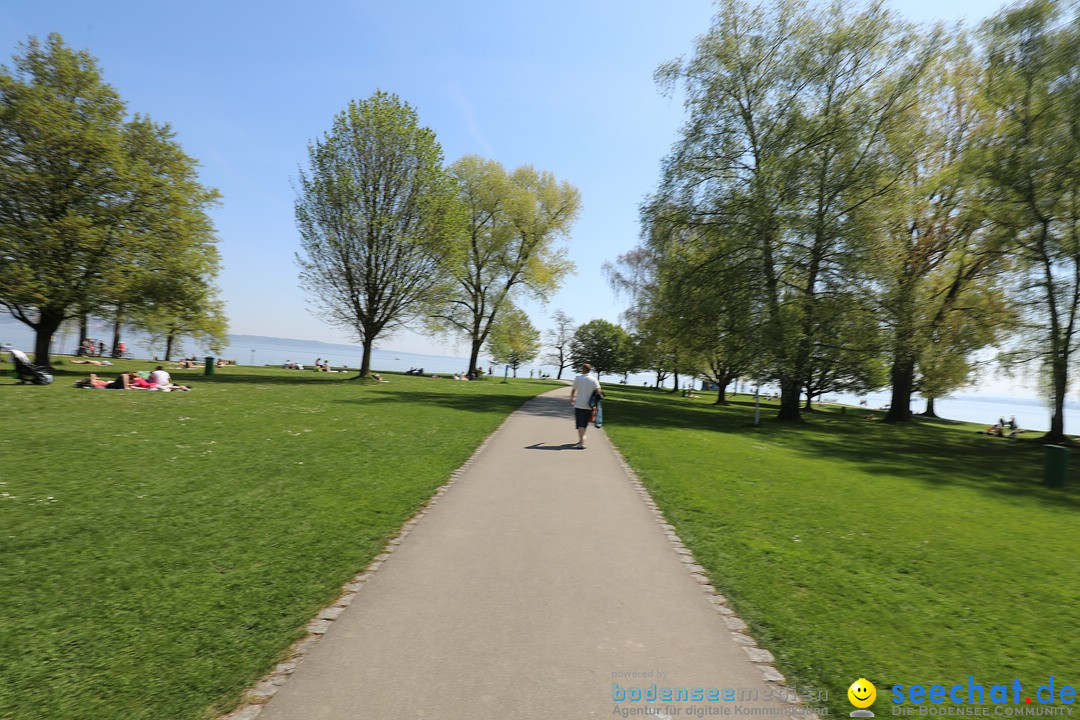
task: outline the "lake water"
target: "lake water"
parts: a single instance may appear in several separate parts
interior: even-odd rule
[[[1002,419],[1008,421],[1013,415],[1021,428],[1038,431],[1049,430],[1050,412],[1049,405],[1040,399],[1028,398],[957,394],[952,396],[936,400],[935,411],[939,417],[983,424],[988,427]],[[860,399],[866,398],[868,408],[879,409],[890,402],[891,395],[883,393],[874,393],[865,396],[837,395],[836,399],[844,404],[858,405]],[[1066,430],[1080,431],[1080,403],[1067,401],[1065,411]],[[925,408],[925,400],[916,398],[911,406],[914,413],[921,413]]]
[[[228,335],[228,343],[219,354],[211,353],[189,341],[173,353],[173,359],[193,355],[200,359],[209,354],[234,361],[238,364],[255,366],[280,365],[290,361],[312,367],[317,359],[327,360],[335,367],[359,368],[362,360],[362,349],[359,345],[339,344],[305,340],[244,335]],[[446,375],[467,371],[468,357],[443,354],[423,354],[377,348],[372,351],[372,366],[374,370],[393,371],[405,371],[411,369],[423,369],[426,374]],[[32,354],[33,334],[26,326],[8,317],[1,317],[0,322],[0,340]],[[123,336],[128,350],[134,357],[154,358],[162,355],[163,347],[151,347],[145,338],[135,333],[128,333]],[[51,351],[56,354],[72,354],[79,342],[72,332],[60,332],[54,338]],[[111,331],[91,329],[91,334],[111,347]],[[537,375],[541,370],[540,365],[530,364],[518,368],[518,376],[529,377],[530,370]],[[494,369],[498,375],[503,375],[504,367],[494,367],[481,356],[481,364],[485,370]],[[550,373],[553,368],[547,367],[542,370]]]
[[[290,360],[309,366],[318,358],[329,360],[332,365],[358,368],[363,357],[360,346],[259,336],[229,335],[229,343],[219,355],[243,365],[280,365]],[[1048,431],[1050,414],[1046,403],[1036,398],[1014,397],[993,397],[963,393],[937,400],[936,411],[941,417],[988,425],[1015,416],[1020,427],[1037,431]],[[426,374],[447,375],[467,370],[467,357],[442,354],[420,354],[377,348],[372,355],[373,370],[402,371],[421,367]],[[0,318],[0,341],[28,351],[33,348],[33,335],[27,327],[7,316]],[[879,409],[890,401],[889,393],[872,393],[864,396],[837,394],[828,397],[843,403],[858,406],[861,399],[866,399],[868,408]],[[135,357],[154,358],[156,353],[138,334],[124,336],[130,351]],[[1080,430],[1080,403],[1068,402],[1066,406],[1065,428],[1074,432]],[[54,337],[54,353],[73,352],[79,340],[71,332]],[[555,368],[531,364],[518,369],[519,378],[545,372],[555,375]],[[201,359],[206,353],[190,342],[174,356],[195,355]],[[637,385],[654,382],[654,376],[644,373],[630,376],[629,383]],[[911,404],[915,413],[924,410],[924,401],[917,399]],[[481,356],[481,364],[486,370],[493,365]],[[506,368],[494,366],[495,374],[501,376]],[[99,338],[111,338],[111,333],[98,331]],[[615,378],[603,378],[608,383]]]

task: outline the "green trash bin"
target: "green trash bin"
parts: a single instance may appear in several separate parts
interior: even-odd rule
[[[204,375],[209,376],[214,375],[216,366],[216,361],[214,357],[208,356],[205,358]]]
[[[1066,481],[1069,451],[1066,447],[1055,445],[1046,445],[1044,460],[1044,484],[1051,487],[1058,488],[1064,487]]]

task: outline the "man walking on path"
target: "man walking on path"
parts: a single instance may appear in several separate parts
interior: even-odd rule
[[[581,368],[581,374],[574,379],[571,391],[570,402],[574,409],[575,422],[579,437],[577,447],[583,449],[585,445],[587,427],[592,417],[592,413],[595,406],[594,394],[602,400],[603,394],[598,380],[589,374],[592,368],[590,363],[584,363]]]

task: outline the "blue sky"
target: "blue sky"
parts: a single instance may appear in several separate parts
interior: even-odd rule
[[[219,281],[233,332],[347,343],[352,338],[311,315],[293,259],[299,243],[294,224],[292,179],[305,159],[307,142],[321,134],[350,99],[364,99],[378,88],[398,94],[417,109],[421,122],[435,130],[448,163],[469,152],[496,159],[509,169],[525,163],[551,172],[581,189],[584,209],[567,245],[578,271],[548,305],[527,304],[534,323],[543,330],[555,308],[582,322],[599,317],[617,322],[626,302],[613,296],[600,267],[638,243],[638,205],[657,183],[660,161],[675,139],[682,117],[681,105],[658,94],[651,75],[659,63],[690,52],[694,37],[707,30],[714,8],[706,0],[497,2],[424,0],[389,2],[157,2],[61,0],[38,2],[7,0],[0,9],[0,53],[5,64],[27,36],[60,32],[69,46],[90,51],[132,111],[172,124],[184,149],[202,163],[202,181],[221,190],[224,203],[214,211],[224,265]],[[892,5],[913,20],[977,21],[998,9],[998,2],[909,0]],[[379,343],[384,348],[416,352],[448,352],[456,346],[407,333]]]

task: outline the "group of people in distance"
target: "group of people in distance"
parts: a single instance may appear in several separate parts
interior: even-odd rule
[[[315,365],[314,369],[317,371],[328,372],[338,372],[331,369],[330,365],[329,360],[322,360],[321,358],[317,358],[314,365]]]
[[[76,356],[94,356],[103,357],[106,353],[106,345],[104,341],[97,340],[90,338],[84,338],[76,350]],[[114,357],[125,357],[127,354],[126,342],[120,341],[115,346],[113,354]]]
[[[990,436],[1014,438],[1025,431],[1019,428],[1016,421],[1015,416],[1011,416],[1008,422],[1002,417],[998,422],[980,433]]]
[[[191,391],[191,386],[173,383],[170,374],[159,364],[154,371],[144,374],[134,371],[124,372],[111,381],[98,378],[95,374],[91,374],[89,378],[75,382],[75,387],[94,389],[134,390],[177,391]]]
[[[83,339],[76,351],[76,356],[104,356],[106,347],[104,342],[87,337]]]
[[[177,369],[195,369],[203,366],[197,357],[194,356],[190,358],[182,358],[177,361]],[[218,359],[215,364],[216,368],[221,368],[231,364],[235,365],[237,361],[233,360]]]

